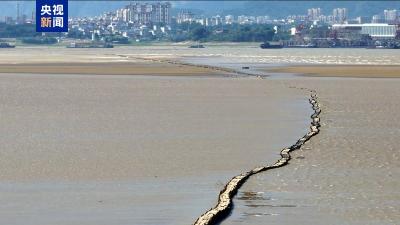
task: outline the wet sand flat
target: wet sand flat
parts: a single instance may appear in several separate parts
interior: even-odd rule
[[[32,63],[10,64],[0,64],[0,73],[17,73],[40,74],[76,74],[105,75],[155,75],[159,76],[163,75],[172,76],[201,76],[224,75],[205,68],[176,65],[172,65],[168,64],[143,61],[136,60],[135,62],[95,62],[97,63],[89,62],[84,63],[70,62],[46,63]]]
[[[155,50],[128,47],[124,48],[106,49],[72,49],[56,47],[51,48],[47,47],[20,47],[22,48],[0,50],[0,73],[16,73],[39,74],[79,74],[83,75],[87,74],[94,75],[140,75],[193,76],[218,76],[225,75],[220,71],[217,73],[213,70],[206,68],[196,67],[184,65],[176,65],[146,60],[154,58],[153,54],[158,58],[161,53],[168,53],[168,48],[164,50],[154,49]],[[169,55],[168,58],[173,58]]]
[[[304,65],[302,66],[293,66],[281,67],[273,69],[266,70],[266,72],[283,73],[293,73],[306,76],[319,77],[339,77],[378,78],[400,78],[400,66],[392,66],[388,65],[384,66],[374,65],[373,66],[369,65]]]
[[[397,224],[399,220],[399,144],[398,113],[399,79],[297,77],[283,78],[274,75],[267,79],[205,77],[201,78],[173,77],[54,75],[1,74],[0,79],[2,147],[0,161],[0,223],[25,225],[29,220],[34,224],[190,224],[216,202],[216,197],[229,178],[260,164],[275,162],[280,149],[291,144],[307,131],[311,112],[307,103],[308,93],[297,88],[311,88],[317,91],[323,114],[321,133],[299,151],[292,154],[293,160],[287,166],[252,177],[239,191],[232,215],[222,224],[378,224]],[[11,50],[0,53],[0,59],[3,64],[24,63],[145,63],[134,57],[163,58],[195,56],[203,56],[206,60],[200,63],[216,65],[278,63],[378,64],[399,65],[398,51],[379,51],[369,55],[370,50],[324,49],[269,51],[243,46],[236,48],[209,48],[197,50],[167,46],[163,47],[114,49],[89,52],[62,50],[62,54],[47,49],[41,58],[32,57],[42,49]],[[354,69],[348,76],[370,77],[364,70]]]
[[[5,224],[160,224],[190,224],[202,213],[215,203],[218,192],[229,178],[256,165],[273,161],[278,157],[279,149],[287,143],[296,140],[307,128],[307,122],[303,119],[310,114],[307,99],[307,93],[298,90],[284,89],[281,83],[249,78],[212,78],[168,77],[162,76],[72,75],[0,74],[1,149],[0,166],[0,223]]]
[[[400,79],[334,78],[304,78],[286,82],[288,85],[311,88],[317,91],[322,111],[321,117],[322,125],[320,134],[315,137],[300,150],[292,153],[293,160],[287,166],[258,175],[250,179],[241,189],[235,200],[235,209],[233,215],[221,224],[348,224],[353,225],[370,224],[383,225],[398,224],[400,220],[400,165],[399,161],[400,157],[399,145],[400,123],[398,99],[400,95]]]

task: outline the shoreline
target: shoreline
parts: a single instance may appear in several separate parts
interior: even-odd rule
[[[294,74],[299,76],[312,77],[326,77],[349,78],[400,78],[400,66],[394,65],[333,65],[326,64],[322,65],[294,65],[296,66],[287,65],[280,67],[265,69],[260,69],[265,72],[277,73],[279,77],[279,73],[289,73]]]
[[[132,62],[113,62],[107,63],[97,62],[91,63],[87,62],[83,63],[69,62],[62,62],[60,63],[32,63],[10,64],[0,64],[0,74],[63,74],[86,75],[148,75],[171,76],[209,76],[226,75],[221,71],[217,72],[211,69],[184,65],[172,65],[164,63]]]
[[[308,77],[361,78],[400,78],[400,66],[394,65],[383,65],[379,66],[365,65],[332,65],[328,64],[320,65],[289,65],[275,66],[272,68],[258,68],[257,70],[262,72],[262,75],[257,75],[257,71],[247,72],[241,71],[231,68],[189,63],[183,62],[179,60],[175,60],[160,58],[143,58],[127,56],[129,59],[140,60],[144,62],[86,62],[82,63],[70,62],[42,63],[0,64],[0,74],[27,74],[50,75],[129,75],[135,76],[139,75],[148,76],[164,76],[179,77],[183,76],[194,77],[230,77],[233,75],[256,77],[266,77],[271,76],[267,73],[273,73],[276,77],[280,74],[292,74],[297,76]]]

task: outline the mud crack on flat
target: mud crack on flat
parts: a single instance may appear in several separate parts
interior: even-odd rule
[[[298,140],[295,144],[289,147],[282,149],[280,153],[281,158],[276,162],[274,164],[265,166],[257,167],[247,172],[245,172],[232,178],[225,186],[221,191],[218,198],[218,203],[214,207],[210,209],[199,217],[194,223],[194,225],[211,225],[216,224],[220,222],[228,216],[232,209],[233,204],[232,200],[241,186],[245,183],[248,178],[258,173],[269,170],[281,167],[287,165],[291,159],[290,152],[300,149],[303,145],[313,137],[319,133],[320,124],[320,120],[319,116],[321,112],[318,101],[318,98],[315,90],[309,90],[311,94],[309,100],[309,102],[312,106],[314,112],[311,116],[311,120],[312,119],[309,132]]]

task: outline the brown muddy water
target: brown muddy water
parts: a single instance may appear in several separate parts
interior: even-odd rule
[[[121,76],[65,75],[35,75],[1,74],[0,79],[0,145],[0,223],[11,225],[38,224],[42,225],[131,224],[190,224],[202,213],[213,205],[220,190],[229,178],[241,172],[277,160],[281,148],[298,139],[307,129],[311,112],[307,101],[308,93],[298,90],[286,88],[282,80],[271,81],[248,78],[192,78]]]

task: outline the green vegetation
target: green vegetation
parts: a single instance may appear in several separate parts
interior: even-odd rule
[[[54,44],[58,42],[56,38],[52,37],[31,37],[29,38],[23,38],[21,39],[22,43],[27,44]]]
[[[206,27],[196,23],[184,23],[178,25],[176,30],[171,36],[171,41],[182,41],[186,40],[201,41],[208,42],[206,41],[237,42],[259,42],[270,41],[274,39],[275,33],[271,25],[229,25]]]
[[[35,26],[32,24],[31,24],[9,25],[4,23],[0,23],[0,38],[12,38],[29,37],[33,37],[39,35],[40,35],[40,33],[36,33]]]
[[[40,33],[36,32],[36,29],[34,24],[21,24],[11,25],[3,23],[0,23],[0,39],[3,38],[16,38],[23,44],[44,44],[48,45],[51,44],[55,44],[58,42],[56,38],[54,38],[60,36],[60,33],[46,33],[46,36],[42,36],[42,33]]]
[[[116,44],[129,44],[130,42],[128,38],[123,36],[117,35],[112,35],[114,36],[109,36],[104,39],[106,43],[107,42],[108,42]]]
[[[91,36],[87,34],[86,35],[82,32],[76,29],[70,29],[67,34],[68,39],[69,38],[78,39],[86,39],[91,38]]]

